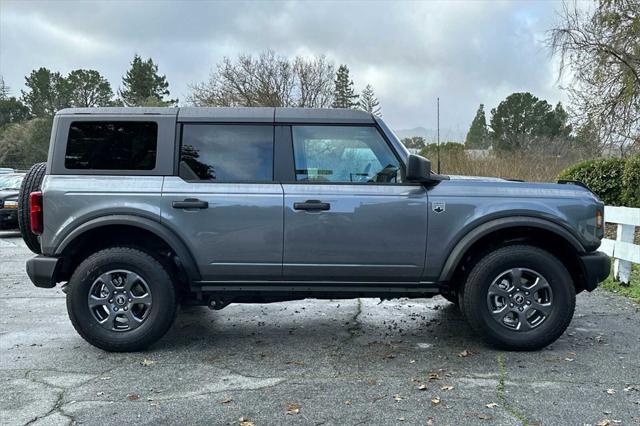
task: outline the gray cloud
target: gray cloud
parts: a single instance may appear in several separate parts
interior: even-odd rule
[[[210,71],[222,57],[246,52],[253,53],[269,48],[283,55],[326,55],[337,63],[348,63],[357,87],[361,90],[368,82],[373,85],[381,102],[386,120],[395,128],[435,127],[435,97],[441,97],[441,122],[447,136],[459,139],[465,133],[479,103],[485,103],[488,110],[513,91],[529,91],[554,103],[565,98],[557,84],[554,64],[543,45],[544,33],[553,23],[557,3],[545,1],[511,2],[458,1],[454,2],[302,2],[108,1],[26,1],[16,2],[4,0],[0,4],[0,72],[16,94],[23,87],[24,75],[41,66],[66,73],[75,68],[97,68],[117,89],[134,53],[152,57],[167,76],[173,96],[186,99],[189,84],[206,79]]]

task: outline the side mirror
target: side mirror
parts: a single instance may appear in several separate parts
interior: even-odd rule
[[[431,180],[431,164],[429,160],[425,158],[418,155],[410,154],[408,158],[406,176],[406,180],[412,182],[418,182],[422,183],[427,182]]]

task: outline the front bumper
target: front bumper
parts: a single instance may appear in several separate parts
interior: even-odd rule
[[[603,281],[609,276],[611,267],[611,260],[609,256],[602,252],[592,252],[580,256],[580,260],[582,267],[584,278],[584,286],[587,291],[592,291],[597,287],[599,283]]]
[[[33,284],[37,287],[46,288],[53,288],[56,284],[56,274],[60,265],[62,263],[60,258],[38,255],[28,260],[26,264],[26,271]]]

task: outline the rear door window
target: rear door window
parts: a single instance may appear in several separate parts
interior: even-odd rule
[[[184,124],[182,131],[182,140],[179,173],[180,177],[189,181],[233,182],[269,182],[273,180],[273,125],[235,125],[213,124]]]
[[[156,165],[158,127],[156,122],[122,121],[82,121],[80,122],[73,122],[70,126],[65,156],[65,165],[66,169],[119,170],[153,170]]]

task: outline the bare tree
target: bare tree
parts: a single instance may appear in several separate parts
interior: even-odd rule
[[[319,108],[325,108],[330,106],[333,101],[333,81],[335,73],[334,65],[327,60],[325,56],[311,59],[305,59],[301,57],[296,57],[294,61],[294,69],[297,86],[296,106],[300,107]]]
[[[579,125],[593,124],[598,130],[600,140],[611,146],[618,146],[623,155],[627,148],[640,143],[640,5],[637,0],[599,0],[597,6],[591,12],[580,8],[575,4],[564,3],[560,16],[561,21],[558,26],[550,31],[549,44],[553,52],[561,61],[561,74],[569,69],[574,80],[568,88],[574,116]]]
[[[255,57],[248,55],[240,55],[234,62],[226,56],[212,73],[208,81],[192,85],[189,101],[198,106],[265,106],[284,107],[288,106],[311,107],[324,107],[331,104],[334,66],[323,57],[308,59],[297,57],[292,60],[279,56],[269,50]]]

